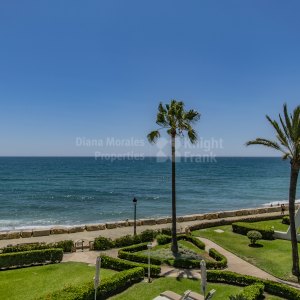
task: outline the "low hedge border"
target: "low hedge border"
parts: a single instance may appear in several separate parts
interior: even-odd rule
[[[146,275],[148,275],[148,264],[144,264],[126,260],[118,258],[114,258],[106,255],[101,255],[101,263],[102,267],[111,269],[119,271],[138,267],[142,267],[143,268]],[[152,277],[157,277],[161,274],[161,270],[160,266],[155,265],[151,264],[150,267],[150,272]]]
[[[217,226],[230,225],[237,222],[237,220],[228,218],[226,219],[221,219],[211,220],[197,224],[189,226],[190,231],[194,231],[207,228],[215,227]],[[253,222],[265,221],[270,220],[280,219],[283,217],[280,215],[266,215],[258,216],[254,217],[250,215],[251,216],[239,217],[239,221],[252,223]]]
[[[58,241],[60,242],[45,244],[47,243],[40,243],[22,244],[14,246],[8,246],[4,248],[1,249],[1,252],[4,253],[23,252],[25,251],[38,250],[51,249],[56,248],[63,249],[64,252],[72,252],[72,249],[75,243],[71,240],[66,240],[62,241]]]
[[[114,240],[112,240],[108,238],[100,236],[94,239],[94,250],[106,250],[117,247],[117,248],[121,247],[125,247],[142,243],[147,242],[151,242],[157,235],[162,234],[170,234],[170,229],[168,228],[164,228],[159,230],[154,230],[148,229],[135,236],[131,235],[129,235],[123,236]]]
[[[140,267],[135,267],[118,273],[108,278],[103,279],[100,284],[97,290],[97,299],[106,299],[110,297],[123,291],[133,284],[140,281],[144,278],[144,269]],[[93,281],[89,281],[79,285],[71,285],[67,286],[61,290],[48,294],[40,298],[40,300],[80,300],[94,300],[94,286]]]
[[[274,229],[269,226],[264,226],[258,225],[254,223],[241,222],[237,222],[232,224],[232,228],[233,232],[240,234],[245,235],[250,231],[257,231],[261,233],[262,237],[262,239],[268,240],[272,240],[274,239],[273,235],[274,233]]]
[[[207,280],[210,282],[224,283],[242,286],[246,286],[255,284],[259,283],[264,285],[264,291],[270,294],[290,300],[300,300],[300,290],[291,287],[287,285],[268,280],[266,280],[254,277],[240,274],[228,271],[211,270],[207,272]]]
[[[264,285],[260,283],[255,283],[257,284],[250,285],[244,288],[243,291],[235,296],[230,296],[230,299],[234,299],[238,298],[239,299],[254,300],[258,300],[263,299]]]
[[[127,247],[121,248],[118,252],[118,256],[119,258],[131,261],[133,261],[146,264],[148,263],[148,256],[144,254],[137,253],[133,253],[136,252],[146,250],[147,250],[147,244],[149,243],[142,243],[140,244],[134,245]],[[159,259],[151,257],[151,264],[157,265],[161,265],[162,261]]]
[[[148,256],[144,254],[136,253],[134,252],[142,251],[147,249],[147,243],[143,243],[141,244],[135,245],[127,247],[121,248],[118,253],[118,257],[125,260],[148,264]],[[175,267],[184,268],[199,268],[199,264],[200,264],[199,260],[177,259],[164,260],[156,258],[151,257],[151,263],[154,265],[160,265],[164,262]],[[206,265],[208,269],[222,269],[227,267],[227,261],[226,257],[221,254],[213,248],[209,250],[209,255],[216,261],[207,261]],[[177,236],[178,240],[185,240],[190,242],[203,251],[205,249],[205,245],[202,241],[195,237],[188,235],[183,234]],[[168,239],[164,238],[163,240],[167,243]]]
[[[63,249],[45,249],[43,250],[36,250],[20,252],[16,252],[10,253],[0,254],[0,269],[10,268],[15,267],[21,267],[35,265],[40,264],[53,263],[57,263],[62,261],[63,255]]]

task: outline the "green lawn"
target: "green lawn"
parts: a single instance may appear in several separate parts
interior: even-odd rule
[[[88,266],[87,264],[83,263],[68,262],[68,263],[53,264],[44,266],[37,266],[14,270],[0,271],[0,298],[8,300],[28,300],[37,298],[53,291],[62,289],[67,284],[75,284],[88,281],[93,279],[95,271],[95,267]],[[115,273],[114,271],[110,270],[101,269],[101,278],[106,277]]]
[[[179,253],[181,258],[192,259],[199,259],[203,258],[207,261],[209,260],[213,260],[205,250],[200,249],[197,247],[192,243],[188,241],[183,240],[179,240],[178,243],[179,249]],[[160,259],[174,259],[175,257],[171,250],[171,245],[170,243],[168,244],[155,246],[151,251],[151,257],[157,258]],[[144,250],[146,251],[142,251],[140,252],[147,255],[148,254],[148,250]],[[194,257],[195,254],[198,257]]]
[[[157,296],[162,292],[166,290],[171,290],[178,293],[182,295],[186,290],[191,290],[200,293],[200,281],[196,280],[187,279],[181,278],[173,278],[168,277],[164,278],[155,279],[151,284],[143,282],[136,284],[125,291],[109,299],[112,300],[151,300]],[[208,290],[212,289],[216,289],[216,292],[213,298],[215,300],[224,300],[229,299],[230,295],[236,294],[242,291],[242,287],[226,285],[222,284],[216,284],[208,283]],[[282,299],[277,297],[266,295],[266,300],[277,300]]]
[[[280,240],[275,240],[271,241],[263,240],[257,242],[264,247],[257,248],[249,247],[249,239],[245,236],[239,234],[233,233],[231,225],[221,226],[200,230],[193,232],[193,235],[204,237],[209,239],[235,254],[269,273],[277,277],[287,280],[296,281],[296,278],[291,273],[292,264],[291,255],[291,245],[290,241]],[[288,227],[287,225],[281,224],[281,220],[275,220],[271,221],[257,222],[258,223],[266,225],[274,226],[275,230],[285,230],[283,226]],[[218,233],[213,230],[220,229],[224,231],[223,233]]]

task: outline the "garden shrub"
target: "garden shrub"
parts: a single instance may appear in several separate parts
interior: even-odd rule
[[[147,264],[148,262],[148,256],[147,254],[139,253],[135,253],[133,252],[137,252],[149,249],[147,247],[147,245],[148,243],[143,243],[139,244],[126,247],[120,249],[118,253],[118,257],[124,259],[131,261],[133,261]],[[163,262],[159,259],[151,257],[151,263],[155,265],[159,265]]]
[[[125,260],[118,258],[113,258],[105,255],[101,255],[101,263],[102,267],[111,269],[119,271],[121,270],[125,270],[138,267],[142,267],[144,270],[145,274],[148,274],[148,264],[144,264]],[[151,264],[150,266],[150,270],[151,276],[156,277],[160,275],[161,269],[159,266]]]
[[[257,284],[250,285],[244,288],[242,292],[236,295],[228,297],[231,299],[229,300],[257,300],[262,299],[264,290],[264,285],[261,283],[255,283]]]
[[[180,240],[185,240],[190,242],[196,246],[200,249],[204,250],[205,249],[205,245],[202,241],[195,237],[194,236],[182,234],[183,235],[178,235],[177,239]]]
[[[136,237],[131,235],[128,235],[115,239],[114,244],[114,246],[118,248],[121,247],[129,246],[134,244],[138,241],[140,241],[139,237],[137,235]]]
[[[56,263],[60,262],[63,257],[63,249],[51,249],[35,250],[20,252],[16,252],[0,254],[0,268],[20,267],[33,265],[37,264]]]
[[[172,231],[171,228],[163,228],[160,230],[161,234],[164,234],[170,236],[172,235]]]
[[[162,245],[170,243],[172,239],[171,236],[170,236],[163,234],[159,234],[158,236],[157,234],[156,240],[157,238],[157,243],[160,245]]]
[[[94,244],[94,249],[97,250],[106,250],[110,249],[114,247],[114,242],[109,238],[104,237],[100,236],[96,238],[95,237]]]
[[[254,230],[260,232],[262,236],[262,239],[269,240],[273,240],[274,229],[272,227],[268,226],[264,226],[253,223],[241,222],[237,222],[232,224],[232,228],[233,232],[244,235],[247,235],[248,232]]]
[[[241,294],[243,296],[248,300],[257,300],[262,298],[264,290],[264,284],[260,283],[256,283],[256,284],[245,287]]]
[[[278,283],[273,281],[261,279],[255,277],[244,275],[238,274],[233,272],[227,271],[209,270],[211,271],[207,271],[207,281],[212,282],[224,283],[243,286],[254,285],[252,284],[260,283],[264,284],[264,289],[267,293],[290,300],[300,300],[300,290],[291,287],[285,284]]]
[[[149,229],[148,229],[144,231],[139,234],[140,240],[142,242],[149,242],[153,241],[153,240],[156,236],[158,233],[158,231]]]
[[[262,237],[261,233],[255,230],[252,230],[247,233],[247,237],[249,238],[251,245],[255,245],[258,240],[262,239]]]
[[[227,267],[227,258],[223,255],[219,253],[216,249],[212,248],[210,248],[209,251],[209,256],[213,258],[216,261],[207,261],[206,263],[206,267],[209,269],[222,269]]]
[[[118,273],[111,276],[112,277],[102,279],[99,286],[97,290],[97,299],[105,299],[119,293],[124,290],[130,286],[134,283],[138,282],[144,278],[144,272],[143,268],[139,267],[135,267]],[[89,281],[78,285],[69,285],[62,289],[63,290],[56,291],[45,296],[40,298],[40,300],[90,300],[94,300],[94,286],[93,281]]]
[[[53,244],[54,247],[52,248],[59,248],[63,249],[64,252],[72,252],[74,246],[74,242],[71,240],[63,240],[65,241],[60,241]]]
[[[72,250],[74,243],[72,240],[63,240],[65,241],[61,241],[54,243],[49,243],[47,244],[43,242],[42,243],[38,243],[22,244],[14,246],[8,246],[4,248],[1,249],[3,254],[4,253],[22,252],[26,251],[37,250],[49,249],[58,248],[63,249],[64,252],[72,252]]]
[[[282,219],[282,224],[290,225],[290,219],[288,215],[286,217],[285,215]]]
[[[142,243],[140,244],[134,245],[122,248],[119,250],[118,255],[119,258],[131,261],[147,264],[148,262],[148,255],[141,253],[135,253],[140,251],[147,250],[147,243]],[[166,260],[157,258],[151,257],[151,264],[160,265],[164,262],[175,267],[188,268],[199,268],[200,259],[193,259],[179,258]],[[219,269],[227,267],[227,258],[214,249],[209,249],[209,255],[216,261],[207,261],[207,269]],[[200,249],[205,250],[205,244],[197,238],[183,234],[178,236],[178,240],[185,240],[190,242]],[[164,243],[167,238],[170,242],[171,237],[169,236],[163,235]],[[159,234],[156,238],[160,239]]]

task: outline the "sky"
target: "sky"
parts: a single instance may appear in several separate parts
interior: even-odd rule
[[[195,125],[200,141],[192,154],[205,153],[220,156],[273,156],[279,154],[260,147],[245,147],[245,141],[259,137],[273,138],[274,133],[265,118],[266,113],[276,119],[285,101],[291,110],[300,104],[300,1],[235,0],[143,1],[139,0],[79,1],[75,0],[55,1],[12,1],[0,1],[0,156],[78,156],[139,154],[144,155],[156,155],[162,151],[167,136],[163,136],[162,143],[157,146],[150,145],[146,140],[147,133],[157,128],[155,121],[158,102],[166,103],[173,99],[184,101],[187,109],[192,108],[201,112],[201,120]],[[190,151],[181,140],[181,154]]]

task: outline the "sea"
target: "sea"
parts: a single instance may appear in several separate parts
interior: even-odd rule
[[[47,227],[57,225],[71,225],[95,223],[100,223],[108,221],[132,219],[134,210],[133,198],[137,198],[137,218],[150,218],[171,216],[171,160],[152,157],[125,158],[119,157],[118,159],[85,157],[0,157],[0,230],[23,229],[37,227]],[[247,208],[276,205],[287,201],[289,185],[289,161],[283,161],[279,158],[219,157],[212,161],[200,161],[195,158],[177,158],[176,169],[177,215],[182,215]]]

